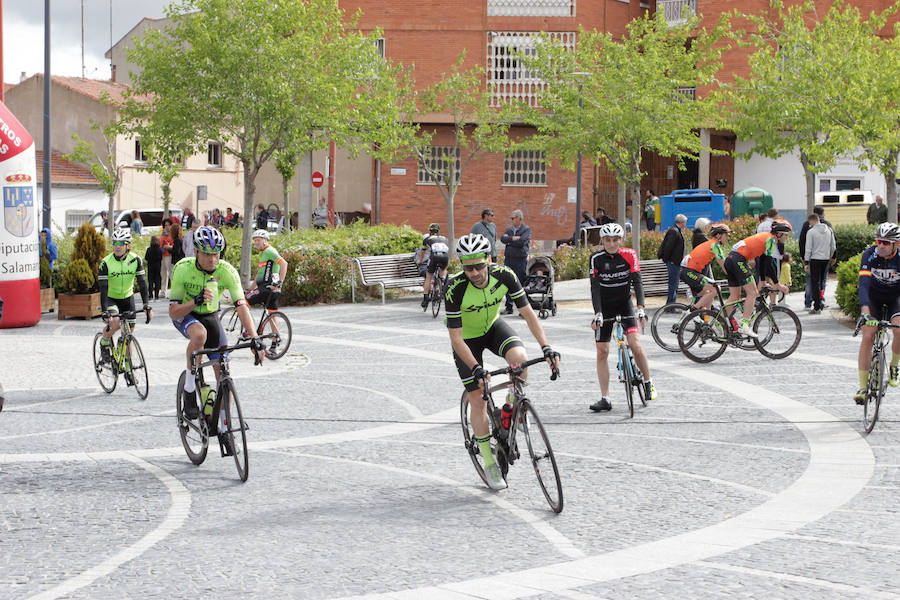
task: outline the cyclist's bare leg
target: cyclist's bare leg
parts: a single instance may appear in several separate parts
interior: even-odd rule
[[[479,389],[467,392],[470,406],[470,422],[475,436],[482,437],[489,435],[490,431],[489,420],[486,413],[486,404],[483,398],[482,393],[484,382],[481,382]]]
[[[207,332],[205,327],[199,323],[194,323],[188,327],[187,332],[189,341],[186,353],[187,359],[187,369],[189,373],[192,367],[191,362],[191,353],[204,347],[207,337]],[[201,361],[201,357],[197,357],[195,361],[198,365]]]
[[[525,351],[524,347],[518,346],[509,349],[504,356],[504,358],[510,366],[524,363],[528,360],[526,351]],[[524,369],[520,379],[527,380],[527,369]]]
[[[751,282],[743,286],[746,297],[743,309],[743,319],[749,320],[753,313],[758,292],[755,283]]]
[[[119,329],[120,325],[120,319],[116,316],[111,316],[106,324],[106,328],[102,331],[103,337],[108,340],[112,338],[115,332]]]
[[[638,332],[625,333],[629,345],[633,353],[639,369],[643,375],[644,380],[646,381],[651,379],[648,360],[645,352],[640,342]]]
[[[596,364],[598,381],[601,388],[601,394],[604,398],[609,396],[609,372],[608,359],[610,342],[596,342],[596,348],[597,360]]]
[[[431,284],[433,276],[430,272],[426,274],[425,281],[423,285],[424,294],[427,295],[431,292]]]
[[[716,288],[710,284],[706,284],[701,292],[699,300],[694,306],[698,308],[707,309],[711,307],[713,300],[716,296]]]

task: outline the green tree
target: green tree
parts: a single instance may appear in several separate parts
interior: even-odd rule
[[[302,152],[322,148],[331,138],[354,153],[374,142],[386,153],[397,140],[402,92],[398,85],[399,71],[378,54],[375,42],[380,33],[361,34],[357,30],[355,17],[347,19],[334,0],[180,0],[167,9],[174,23],[162,31],[148,30],[143,40],[137,40],[128,58],[140,67],[127,99],[143,106],[157,122],[167,121],[178,132],[177,139],[188,139],[193,152],[203,152],[209,139],[222,140],[224,153],[234,156],[243,168],[244,214],[250,216],[255,204],[256,179],[263,165],[280,150],[293,149]],[[251,228],[243,228],[240,269],[245,284],[250,277]]]
[[[632,199],[633,247],[640,248],[639,238],[643,212],[640,191],[642,150],[653,151],[662,156],[674,157],[681,169],[685,160],[694,160],[702,150],[711,151],[702,142],[696,128],[704,123],[712,123],[714,104],[710,98],[691,99],[684,94],[714,82],[714,76],[719,67],[722,50],[720,27],[709,31],[698,29],[695,20],[671,27],[660,12],[630,21],[625,37],[620,40],[607,33],[581,30],[575,52],[543,36],[533,57],[521,56],[531,68],[546,84],[539,94],[540,109],[527,109],[525,120],[537,127],[537,135],[527,143],[543,147],[566,168],[573,168],[579,152],[597,162],[605,162]]]
[[[72,152],[62,156],[68,160],[87,165],[90,171],[100,185],[102,190],[108,197],[108,222],[107,227],[110,240],[115,226],[115,199],[121,185],[123,165],[118,164],[116,157],[116,129],[114,125],[101,126],[93,122],[92,127],[102,133],[106,143],[106,151],[101,155],[94,151],[93,144],[82,139],[77,133],[72,135],[72,139],[76,141],[76,145]]]
[[[424,90],[420,96],[419,112],[446,115],[452,128],[449,138],[437,138],[434,130],[429,131],[421,130],[410,142],[419,164],[440,192],[446,204],[448,227],[448,238],[452,246],[455,239],[454,212],[454,201],[465,169],[479,153],[503,151],[509,144],[508,131],[516,112],[512,106],[493,108],[493,93],[485,88],[485,78],[483,69],[479,67],[463,70],[465,55],[463,51],[452,66],[450,72],[442,74],[441,79]]]

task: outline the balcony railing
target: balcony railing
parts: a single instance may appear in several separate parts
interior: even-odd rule
[[[696,100],[696,87],[680,87],[676,89],[678,99],[683,101],[690,100]]]
[[[662,11],[667,22],[671,25],[681,23],[698,14],[698,0],[657,0],[657,11]]]
[[[575,0],[487,0],[487,16],[543,17],[575,17]]]

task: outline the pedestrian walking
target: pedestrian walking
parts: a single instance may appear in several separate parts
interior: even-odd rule
[[[161,289],[161,277],[163,254],[160,237],[153,235],[151,238],[150,244],[146,250],[144,259],[148,277],[149,297],[155,299],[159,299]]]
[[[807,264],[806,269],[809,277],[812,281],[812,295],[813,303],[812,314],[817,314],[821,312],[824,306],[824,282],[827,277],[829,265],[833,263],[833,258],[836,248],[834,233],[827,225],[821,223],[817,214],[811,213],[807,220],[810,226],[805,245],[805,260]]]
[[[656,227],[656,206],[659,205],[659,199],[651,188],[645,191],[645,212],[646,226],[648,231],[655,231]]]
[[[807,266],[805,258],[806,239],[810,226],[809,220],[805,220],[801,228],[798,240],[799,242],[799,256],[805,270]],[[812,308],[813,303],[812,288],[812,281],[810,277],[806,277],[806,281],[804,297],[804,308],[808,310]],[[819,221],[823,223],[833,230],[833,226],[824,216],[824,209],[818,206],[813,208],[813,213],[819,216]],[[824,295],[826,279],[821,291]],[[836,254],[831,257],[836,259]]]
[[[160,239],[160,245],[162,253],[161,274],[160,288],[163,298],[167,296],[168,283],[173,269],[172,256],[172,251],[174,243],[171,233],[171,229],[172,225],[171,220],[166,219],[170,222],[162,228]]]
[[[497,237],[494,211],[490,208],[484,208],[481,213],[481,220],[473,225],[470,231],[471,234],[479,234],[487,238],[491,245],[491,249],[490,254],[492,263],[496,263],[497,259]]]
[[[685,253],[685,246],[683,234],[687,219],[685,215],[677,214],[674,225],[668,229],[656,256],[667,265],[668,283],[667,304],[676,301],[678,284],[680,279],[681,263]]]
[[[525,273],[531,237],[531,228],[523,222],[524,218],[521,210],[514,210],[509,217],[512,223],[501,237],[501,242],[505,243],[504,256],[504,264],[510,268],[516,275],[520,283],[525,280]],[[504,314],[513,314],[513,302],[507,294]]]

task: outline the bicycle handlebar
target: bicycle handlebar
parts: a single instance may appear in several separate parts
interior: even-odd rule
[[[224,353],[247,348],[252,348],[253,344],[252,341],[240,342],[230,346],[226,345],[215,348],[202,348],[191,353],[191,359],[204,355],[208,355],[212,353]],[[255,364],[257,365],[261,363],[257,352],[253,351],[256,356]]]
[[[145,323],[149,323],[151,319],[150,317],[151,307],[147,307],[145,308],[137,309],[134,311],[126,311],[120,314],[126,320],[133,320],[136,318],[136,314],[142,312],[146,313],[146,319]],[[102,316],[102,320],[107,323],[111,317],[107,309]],[[120,313],[116,313],[117,315]]]
[[[514,366],[507,366],[487,373],[488,376],[503,375],[509,374],[516,370],[520,371],[530,366],[547,361],[547,357],[539,357]],[[559,368],[551,365],[551,380],[555,380],[559,375]]]
[[[900,328],[900,325],[896,325],[888,321],[883,320],[879,320],[878,323],[877,328]],[[852,335],[852,337],[856,337],[860,332],[862,327],[866,322],[862,316],[858,320],[856,326]]]

